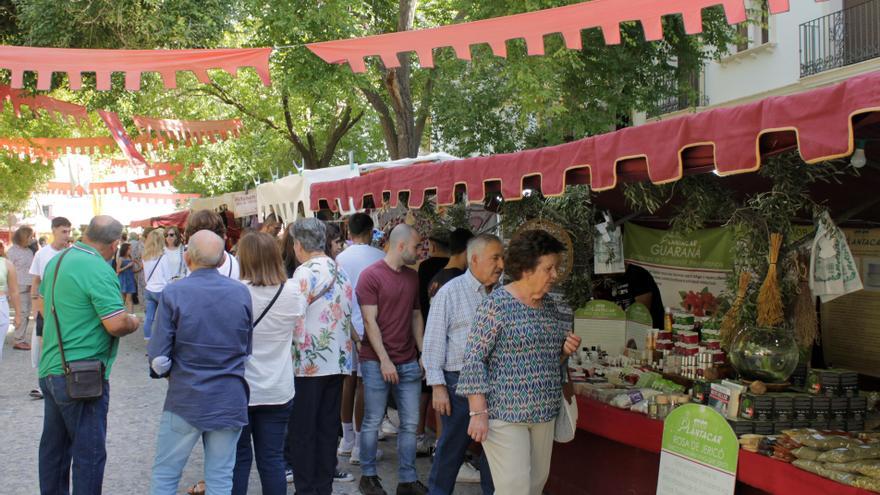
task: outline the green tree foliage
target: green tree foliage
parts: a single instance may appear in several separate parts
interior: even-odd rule
[[[674,96],[692,97],[694,89],[684,83],[699,72],[704,62],[723,53],[735,39],[735,31],[727,24],[721,8],[704,10],[704,33],[699,36],[686,36],[680,16],[663,18],[664,40],[648,43],[638,22],[621,25],[621,45],[606,46],[598,28],[582,32],[582,51],[573,51],[566,48],[560,35],[545,37],[545,56],[529,57],[522,40],[508,41],[508,59],[495,58],[487,46],[476,47],[472,62],[460,61],[447,52],[438,67],[442,75],[438,77],[433,97],[432,136],[434,143],[460,155],[508,152],[528,147],[547,146],[609,131],[626,124],[632,111],[652,111],[663,98]],[[517,0],[505,2],[489,1],[459,2],[468,12],[467,21],[571,4],[577,1]]]
[[[324,63],[303,46],[308,43],[464,22],[576,3],[572,0],[387,0],[373,1],[325,0],[319,3],[303,0],[92,0],[88,2],[59,2],[51,0],[0,0],[0,33],[5,43],[38,46],[108,48],[200,48],[265,46],[278,47],[271,59],[273,86],[265,89],[251,69],[240,70],[237,79],[222,73],[212,73],[213,85],[202,85],[190,75],[178,74],[178,90],[167,90],[156,75],[145,75],[140,93],[124,92],[121,73],[114,75],[114,91],[66,91],[64,76],[56,73],[54,96],[86,105],[91,110],[105,108],[119,112],[132,134],[130,115],[185,119],[242,118],[247,132],[242,138],[193,148],[184,147],[150,156],[150,160],[205,164],[203,168],[179,178],[176,185],[181,191],[215,194],[243,188],[294,172],[298,166],[316,168],[347,163],[350,151],[357,162],[399,158],[439,149],[461,156],[514,151],[528,147],[551,145],[610,130],[624,122],[632,110],[650,110],[660,98],[683,91],[668,81],[689,78],[702,62],[725,48],[734,34],[717,8],[704,11],[704,35],[686,37],[679,17],[664,19],[664,41],[647,43],[637,23],[622,26],[623,43],[606,47],[598,29],[583,32],[583,51],[568,50],[558,35],[547,37],[546,57],[527,57],[522,39],[508,42],[508,59],[494,58],[487,46],[473,47],[473,62],[458,61],[449,48],[436,51],[436,69],[420,68],[414,56],[401,54],[401,68],[389,69],[373,58],[366,74],[353,74],[348,68]],[[73,130],[81,135],[105,135],[100,123],[90,130]],[[67,135],[47,132],[41,136]],[[23,135],[12,130],[7,136]]]

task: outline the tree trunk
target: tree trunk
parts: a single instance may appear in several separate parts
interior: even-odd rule
[[[425,126],[420,114],[417,118],[414,107],[411,82],[410,53],[403,53],[397,55],[401,66],[397,68],[382,68],[382,85],[386,98],[382,97],[376,90],[361,87],[362,92],[370,104],[378,113],[388,154],[392,160],[417,156]],[[398,31],[407,31],[413,28],[417,0],[399,0]]]

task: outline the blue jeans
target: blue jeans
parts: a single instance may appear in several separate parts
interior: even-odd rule
[[[160,423],[150,490],[150,495],[177,495],[182,472],[196,442],[203,437],[204,451],[204,477],[208,493],[212,495],[231,495],[233,470],[235,463],[237,442],[242,428],[232,428],[213,431],[201,431],[192,426],[181,417],[169,411],[164,411]]]
[[[249,479],[252,463],[255,456],[264,495],[286,495],[287,489],[284,454],[285,432],[291,412],[292,400],[284,404],[249,407],[249,424],[243,428],[238,442],[233,479],[232,494],[237,495],[247,495]],[[253,449],[250,438],[253,437]]]
[[[429,477],[428,487],[430,495],[449,495],[453,493],[457,476],[465,457],[466,452],[471,443],[471,439],[467,432],[470,420],[469,411],[469,406],[467,398],[456,395],[456,390],[459,377],[459,372],[444,372],[445,380],[450,401],[451,412],[449,416],[441,415],[442,433],[438,441],[432,466]],[[481,488],[484,495],[491,495],[495,492],[488,463],[484,454],[480,461]]]
[[[144,339],[151,339],[152,329],[155,316],[158,306],[161,292],[153,292],[145,290],[145,316],[143,326]]]
[[[73,489],[75,494],[86,493],[100,495],[102,491],[103,477],[106,460],[106,449],[107,417],[109,402],[109,382],[104,381],[104,393],[100,399],[84,401],[70,399],[67,393],[65,378],[60,375],[51,375],[38,380],[44,395],[44,410],[43,429],[39,449],[39,478],[41,495],[66,495],[70,493],[69,479],[73,460]]]
[[[400,426],[398,435],[399,483],[416,482],[418,478],[415,466],[416,452],[416,431],[419,419],[419,409],[422,373],[418,360],[395,366],[400,380],[398,384],[392,384],[384,381],[380,369],[379,361],[361,361],[361,368],[365,389],[365,408],[362,429],[360,437],[361,447],[360,457],[362,473],[366,476],[377,476],[376,455],[378,439],[378,431],[385,414],[389,389],[394,393],[400,420]]]

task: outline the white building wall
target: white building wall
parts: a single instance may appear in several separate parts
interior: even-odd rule
[[[93,216],[103,214],[110,215],[126,225],[133,221],[164,215],[178,210],[175,203],[167,201],[125,199],[117,192],[87,194],[80,196],[72,196],[68,194],[50,193],[33,193],[30,205],[33,216],[41,216],[44,208],[49,210],[51,216],[65,216],[76,227],[87,224]],[[141,173],[128,169],[114,169],[88,156],[80,155],[67,155],[53,162],[55,174],[52,180],[56,182],[68,183],[72,182],[85,186],[92,182],[128,180],[135,176],[140,177]],[[171,186],[164,185],[141,191],[149,193],[173,193],[177,191]]]
[[[641,125],[651,121],[672,118],[712,108],[739,105],[772,96],[791,94],[833,84],[858,75],[880,70],[880,57],[853,64],[835,68],[804,77],[800,77],[800,24],[843,10],[845,0],[792,0],[789,12],[769,16],[767,24],[769,28],[768,42],[760,45],[760,26],[754,24],[749,26],[751,42],[748,50],[737,53],[735,47],[731,47],[730,53],[719,60],[708,61],[701,76],[700,89],[707,102],[705,107],[689,108],[651,118],[643,112],[633,112],[633,125]],[[748,0],[756,4],[759,0]]]
[[[707,64],[704,75],[704,85],[709,104],[713,106],[745,99],[753,95],[771,92],[776,89],[796,84],[800,81],[800,53],[799,26],[803,23],[843,9],[842,0],[833,0],[825,2],[818,2],[814,0],[793,0],[789,12],[770,16],[768,24],[769,30],[769,42],[762,45],[754,46],[740,53],[732,53],[718,61],[713,61]],[[752,25],[752,31],[761,29]]]

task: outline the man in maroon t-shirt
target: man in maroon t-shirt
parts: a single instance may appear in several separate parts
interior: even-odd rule
[[[368,267],[361,273],[356,290],[363,317],[366,337],[360,349],[361,371],[365,388],[365,411],[360,439],[362,476],[359,488],[364,495],[386,495],[376,471],[376,455],[379,427],[384,416],[389,389],[393,387],[400,417],[400,427],[398,435],[399,479],[396,495],[427,495],[427,489],[418,479],[415,466],[416,450],[416,430],[419,418],[419,402],[423,370],[419,359],[424,327],[418,296],[419,281],[417,273],[405,265],[413,265],[418,259],[417,249],[420,239],[416,231],[408,225],[402,224],[394,228],[390,235],[388,252],[385,258]]]

